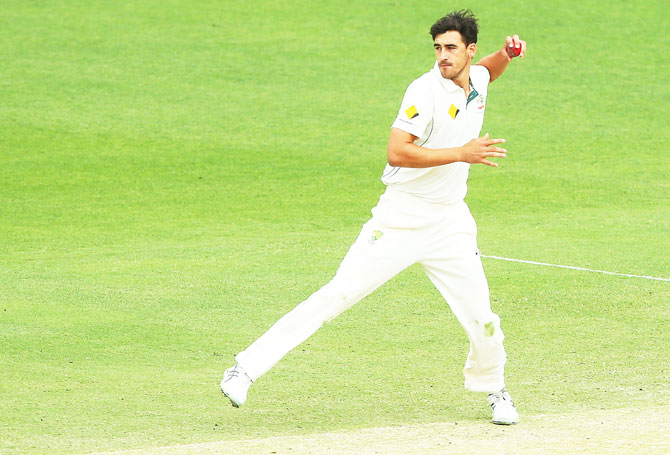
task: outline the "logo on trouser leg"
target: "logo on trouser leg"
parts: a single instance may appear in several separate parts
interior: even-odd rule
[[[383,236],[383,232],[378,230],[374,230],[370,238],[370,242],[375,242],[379,240]]]

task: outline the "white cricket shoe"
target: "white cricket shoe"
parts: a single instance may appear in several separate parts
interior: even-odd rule
[[[221,390],[226,397],[229,398],[234,407],[240,407],[246,400],[248,391],[253,382],[247,374],[238,364],[225,370],[223,379],[221,381],[220,386]]]
[[[505,387],[498,392],[494,393],[488,395],[488,401],[493,411],[492,423],[502,425],[511,425],[516,424],[519,420],[519,415],[510,396]]]

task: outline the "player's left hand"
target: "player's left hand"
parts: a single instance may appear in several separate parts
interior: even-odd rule
[[[514,34],[516,35],[506,37],[505,50],[507,54],[510,59],[517,57],[524,57],[526,53],[526,42],[520,39],[518,35]]]

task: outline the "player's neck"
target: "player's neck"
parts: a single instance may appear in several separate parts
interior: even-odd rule
[[[467,65],[457,76],[452,79],[452,82],[463,89],[467,98],[469,94],[470,90],[470,75],[469,77],[470,69],[470,65]]]

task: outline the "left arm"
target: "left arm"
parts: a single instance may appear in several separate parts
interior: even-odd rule
[[[504,72],[512,58],[519,57],[523,57],[526,53],[526,42],[520,39],[518,35],[514,35],[513,37],[507,36],[505,46],[500,50],[481,59],[477,64],[486,67],[490,74],[490,82],[492,82],[500,76]]]

